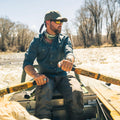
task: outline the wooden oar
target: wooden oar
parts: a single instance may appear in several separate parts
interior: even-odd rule
[[[116,84],[114,85],[119,85],[120,87],[120,80],[118,79],[117,79],[110,77],[97,73],[89,71],[79,68],[76,67],[71,70],[73,71],[77,74],[79,74],[89,77],[102,81],[109,83]],[[11,87],[0,90],[0,96],[2,96],[6,94],[14,92],[19,91],[30,88],[31,87],[34,85],[36,85],[36,82],[34,81],[27,81],[29,82],[25,82]]]
[[[118,85],[120,86],[120,80],[118,79],[107,76],[97,73],[89,71],[79,68],[76,67],[71,69],[77,74],[79,74],[89,77],[102,81],[113,84]]]
[[[30,88],[34,85],[36,85],[36,82],[34,81],[29,81],[27,82],[21,83],[17,85],[11,86],[11,87],[0,90],[0,96],[2,96],[9,93],[20,91],[25,89]]]

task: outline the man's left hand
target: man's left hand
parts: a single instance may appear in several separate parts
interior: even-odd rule
[[[67,71],[71,71],[73,66],[73,63],[71,61],[67,60],[63,60],[58,63],[58,68],[59,66],[62,70]]]

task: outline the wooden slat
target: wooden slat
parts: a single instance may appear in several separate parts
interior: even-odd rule
[[[116,93],[109,89],[101,88],[100,90],[100,87],[98,91],[97,87],[95,91],[97,95],[97,96],[106,107],[110,112],[111,115],[114,120],[120,120],[120,96],[116,94]],[[115,97],[117,98],[114,98]]]
[[[117,92],[112,90],[113,89],[111,89],[107,87],[100,83],[102,82],[98,81],[97,81],[94,79],[82,76],[81,77],[82,82],[84,82],[84,84],[88,84],[93,91],[105,106],[110,112],[111,116],[113,119],[114,120],[120,120],[120,93]]]

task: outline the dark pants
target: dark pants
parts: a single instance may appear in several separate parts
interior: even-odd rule
[[[41,118],[51,118],[51,107],[50,102],[52,98],[54,89],[56,89],[62,94],[64,98],[65,106],[68,117],[67,119],[70,120],[80,120],[81,119],[81,115],[83,112],[83,93],[79,83],[76,79],[75,77],[71,76],[57,76],[54,78],[50,78],[49,82],[45,85],[41,86],[37,86],[36,91],[36,114],[35,112],[36,117]]]

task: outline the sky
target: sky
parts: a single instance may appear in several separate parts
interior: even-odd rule
[[[84,0],[0,0],[0,17],[7,17],[13,22],[19,22],[23,24],[28,25],[30,29],[34,30],[34,31],[38,32],[40,27],[44,20],[45,13],[51,10],[56,10],[60,12],[62,16],[68,18],[68,26],[69,24],[71,31],[72,29],[73,35],[75,32],[75,26],[73,24],[74,18],[75,20],[76,11],[80,9],[80,8],[83,4]],[[65,22],[64,24],[66,24]]]

